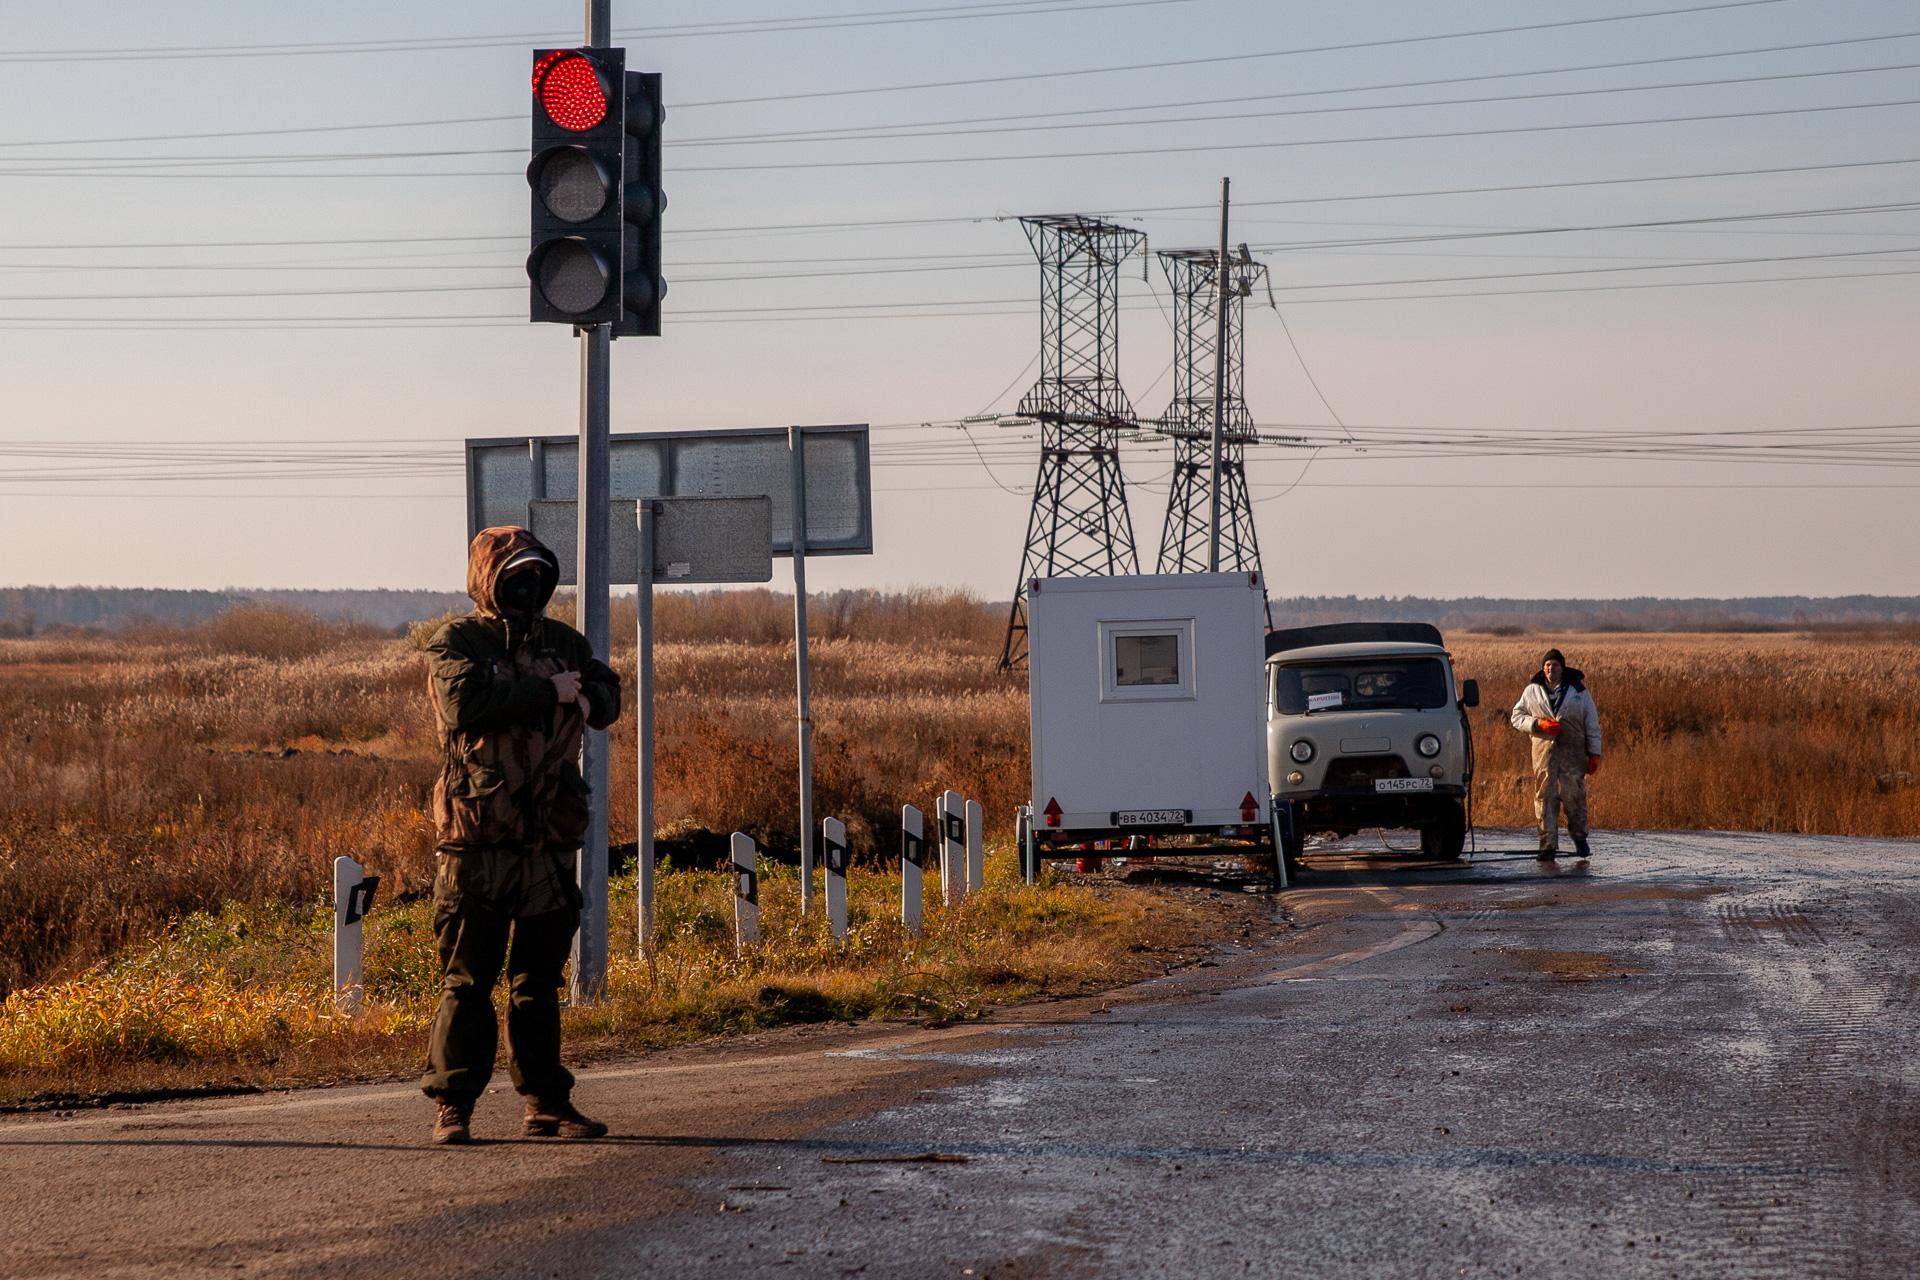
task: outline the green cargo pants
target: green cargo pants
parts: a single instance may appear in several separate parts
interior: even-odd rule
[[[444,987],[431,1030],[423,1091],[438,1101],[472,1101],[484,1091],[493,1071],[498,1028],[491,994],[504,964],[509,979],[507,1037],[513,1085],[521,1094],[551,1102],[569,1097],[574,1079],[560,1062],[560,987],[579,918],[579,897],[570,854],[505,848],[440,854],[434,892],[434,926]]]

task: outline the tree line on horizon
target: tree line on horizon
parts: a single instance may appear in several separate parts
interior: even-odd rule
[[[1685,597],[1579,598],[1276,596],[1270,601],[1276,627],[1344,621],[1427,621],[1443,629],[1515,634],[1546,630],[1744,630],[1920,622],[1920,597],[1863,595],[1820,597],[1793,595],[1739,598]],[[0,636],[25,637],[50,629],[118,630],[149,624],[196,625],[248,604],[297,609],[329,622],[355,623],[403,634],[408,624],[469,608],[465,593],[417,590],[315,589],[185,589],[27,586],[0,588]],[[839,592],[818,596],[830,609],[840,597],[909,596],[913,593]],[[981,609],[1004,616],[1006,602],[982,601]]]

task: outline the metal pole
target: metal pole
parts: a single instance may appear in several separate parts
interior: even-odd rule
[[[1218,572],[1220,568],[1222,490],[1222,466],[1229,294],[1227,285],[1228,263],[1228,227],[1230,178],[1222,177],[1219,249],[1215,262],[1216,282],[1216,327],[1209,513],[1209,572]]]
[[[804,481],[802,428],[789,427],[792,532],[791,536],[795,602],[798,761],[801,880],[801,915],[808,915],[812,904],[814,859],[813,814],[813,786],[807,608],[805,564],[806,494]]]
[[[651,955],[654,948],[654,837],[653,556],[655,504],[643,499],[636,504],[639,557],[636,594],[637,607],[635,712],[637,741],[636,874],[638,902],[638,938],[641,954]]]
[[[580,331],[582,370],[578,487],[576,621],[593,654],[605,662],[609,655],[608,599],[610,326],[599,325]],[[569,996],[576,1005],[594,1002],[604,994],[608,952],[607,871],[609,762],[607,733],[588,728],[583,737],[581,770],[590,792],[590,822],[577,863],[577,881],[582,897],[581,921],[573,943]],[[586,0],[585,44],[605,47],[611,35],[611,0]]]

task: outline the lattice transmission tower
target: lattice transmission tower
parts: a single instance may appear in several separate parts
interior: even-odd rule
[[[1203,572],[1209,570],[1211,457],[1218,325],[1219,253],[1213,249],[1160,251],[1158,255],[1173,294],[1175,345],[1173,400],[1156,425],[1161,433],[1174,440],[1175,459],[1157,564],[1160,573]],[[1245,468],[1244,447],[1255,435],[1244,397],[1244,301],[1265,277],[1266,265],[1253,261],[1243,248],[1228,260],[1221,472],[1221,571],[1262,571]]]
[[[1118,456],[1118,433],[1134,426],[1132,408],[1118,380],[1119,277],[1121,265],[1143,245],[1146,236],[1137,230],[1077,214],[1020,218],[1042,271],[1041,377],[1019,404],[1019,413],[1040,423],[1041,451],[1026,540],[1000,666],[1004,669],[1023,664],[1027,655],[1027,583],[1038,577],[1129,574],[1138,572],[1138,560]]]

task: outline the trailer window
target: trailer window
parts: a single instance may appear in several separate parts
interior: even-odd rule
[[[1274,706],[1281,714],[1302,714],[1311,709],[1324,709],[1326,697],[1338,696],[1335,706],[1374,709],[1434,709],[1448,705],[1447,681],[1443,667],[1438,659],[1412,658],[1278,667],[1275,678]],[[1309,702],[1317,694],[1323,698]]]
[[[1159,686],[1178,685],[1180,681],[1180,658],[1177,634],[1160,634],[1116,635],[1115,640],[1115,684],[1120,687]]]
[[[1102,674],[1103,700],[1149,700],[1194,697],[1193,621],[1189,620],[1168,621],[1101,622]]]

